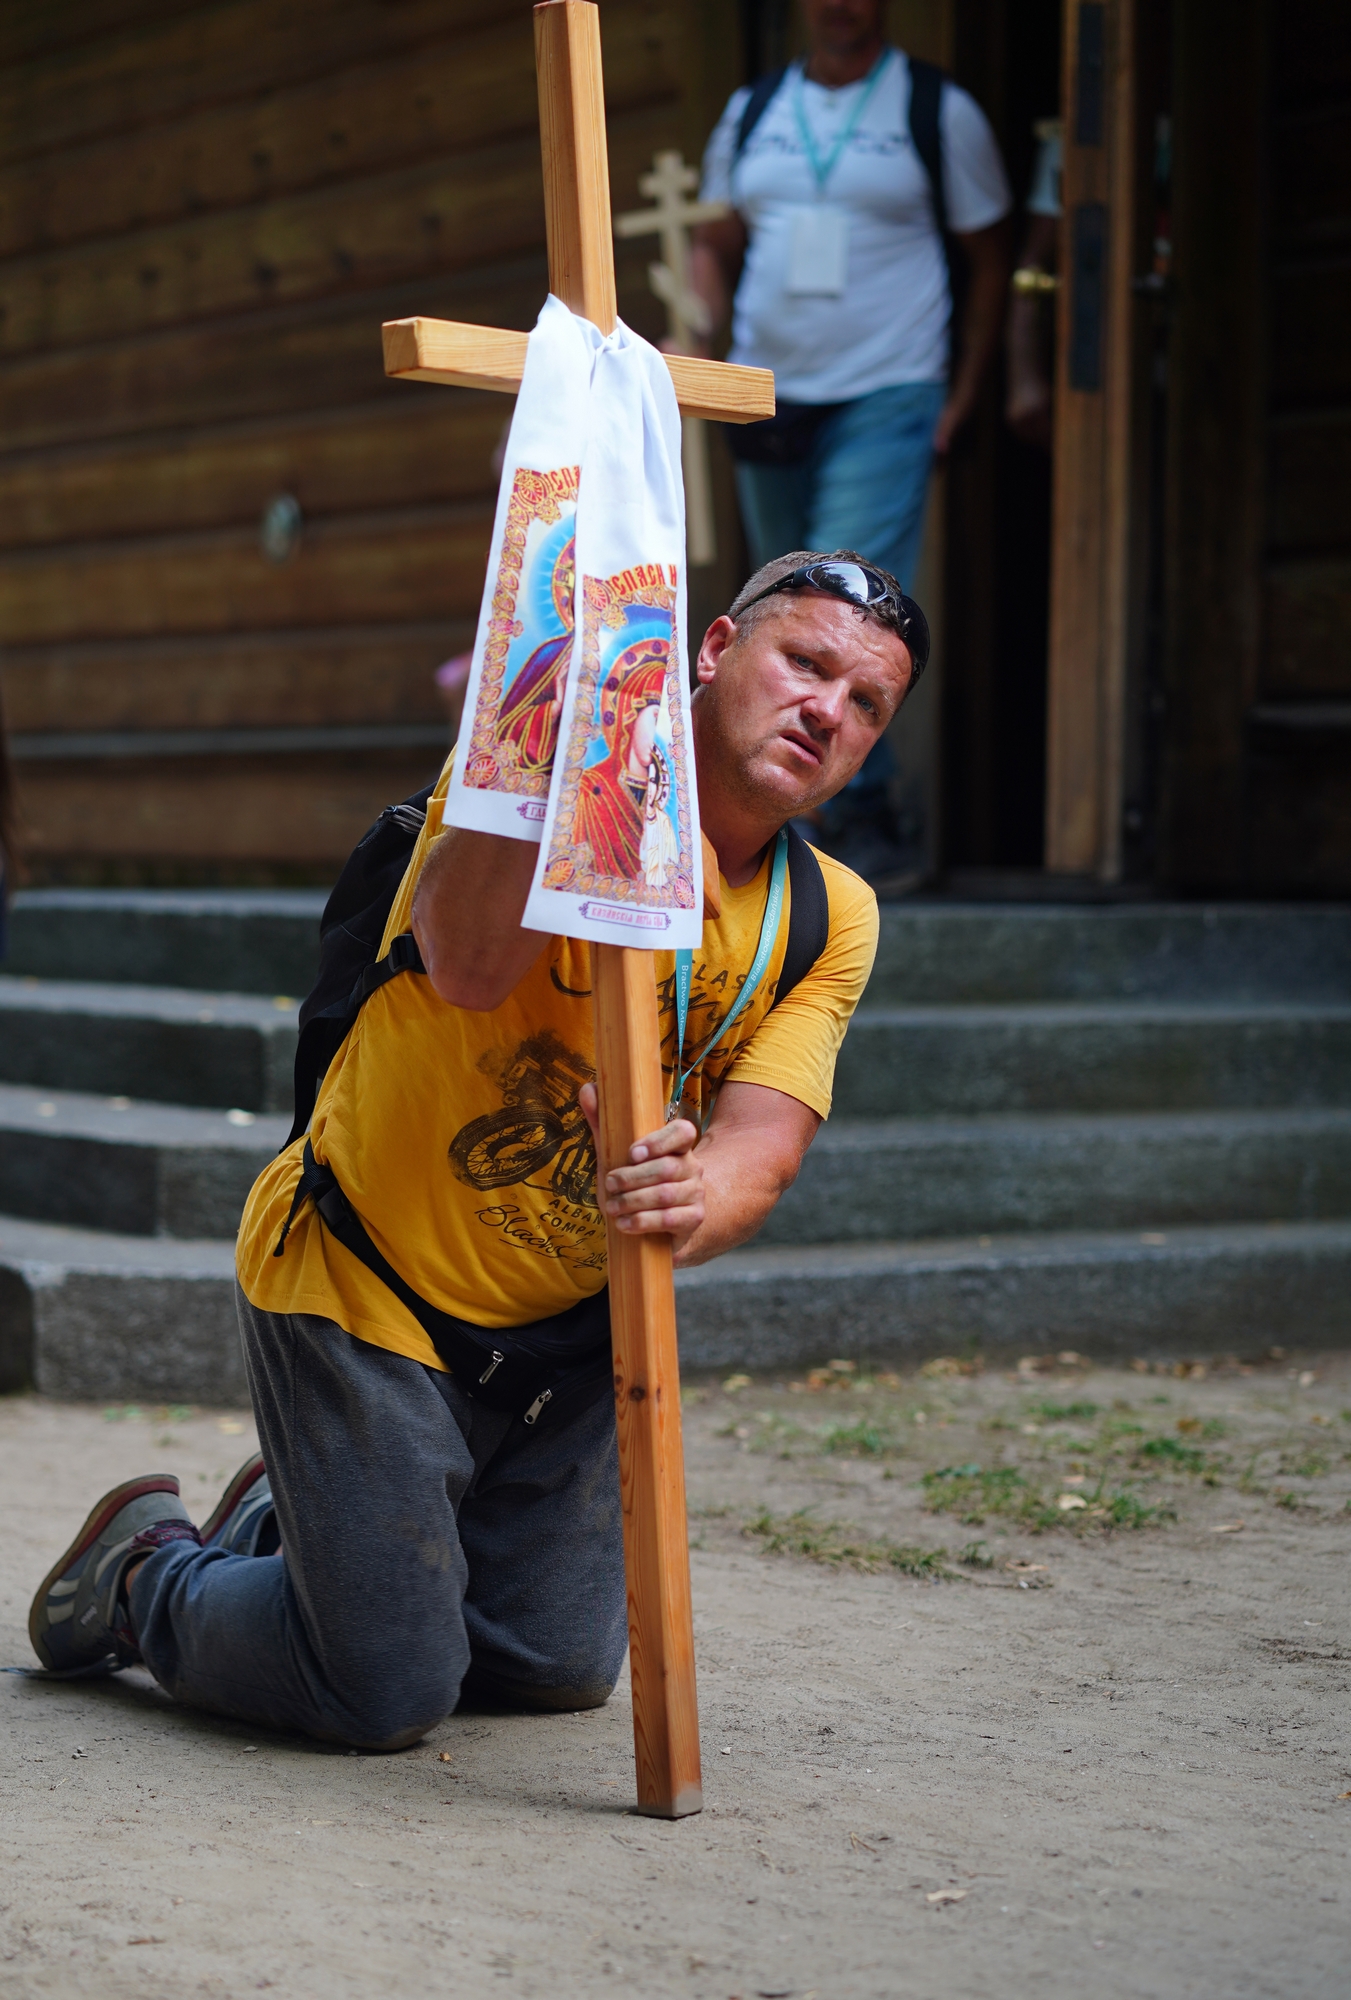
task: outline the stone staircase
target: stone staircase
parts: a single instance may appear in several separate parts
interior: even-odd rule
[[[840,1057],[835,1110],[793,1187],[754,1246],[679,1278],[682,1353],[688,1367],[797,1365],[839,1354],[908,1355],[974,1346],[1141,1354],[1312,1345],[1351,1338],[1351,909],[1290,906],[979,906],[931,902],[885,907],[878,966]],[[319,893],[46,891],[19,897],[0,995],[0,1381],[66,1396],[211,1401],[243,1394],[231,1290],[232,1236],[247,1186],[288,1130],[296,998],[313,976]]]

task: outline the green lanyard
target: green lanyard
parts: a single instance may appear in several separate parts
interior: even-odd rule
[[[788,836],[785,828],[777,836],[768,893],[758,946],[748,974],[729,1012],[696,1058],[683,1068],[685,1034],[692,979],[693,951],[686,949],[676,952],[677,1031],[675,1072],[667,1122],[678,1115],[686,1083],[745,1008],[761,982],[769,962],[779,930],[787,870]]]
[[[827,183],[843,151],[855,132],[891,54],[891,49],[883,50],[867,76],[864,87],[844,128],[837,137],[828,157],[823,164],[806,117],[803,86],[805,70],[801,65],[795,66],[793,101],[799,133],[817,184],[818,195],[823,194]]]

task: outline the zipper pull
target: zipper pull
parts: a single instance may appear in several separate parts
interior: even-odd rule
[[[524,1414],[523,1421],[528,1426],[534,1425],[544,1407],[552,1398],[553,1393],[551,1389],[545,1389],[535,1400]]]
[[[488,1367],[479,1378],[479,1386],[485,1385],[503,1362],[505,1358],[504,1354],[497,1350],[492,1350],[492,1357]]]

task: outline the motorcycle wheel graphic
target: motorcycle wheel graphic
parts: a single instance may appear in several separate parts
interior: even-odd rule
[[[565,1139],[564,1124],[548,1110],[506,1107],[471,1121],[456,1136],[448,1152],[453,1172],[464,1183],[483,1191],[522,1182],[551,1162]]]

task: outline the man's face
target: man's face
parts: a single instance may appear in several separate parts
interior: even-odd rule
[[[813,51],[826,51],[835,55],[846,56],[858,49],[867,47],[879,37],[882,27],[882,0],[803,0],[803,12],[809,43]]]
[[[779,595],[743,636],[726,616],[708,630],[698,660],[699,691],[694,704],[701,790],[711,783],[743,804],[785,820],[835,795],[853,776],[897,710],[910,684],[913,662],[898,635],[841,600],[818,592]]]

